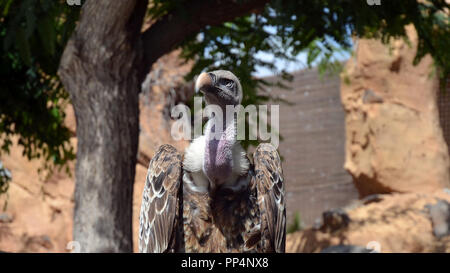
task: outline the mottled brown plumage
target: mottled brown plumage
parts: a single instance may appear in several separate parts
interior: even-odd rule
[[[183,160],[178,152],[171,145],[162,145],[150,163],[141,206],[139,244],[140,252],[285,252],[286,214],[283,177],[280,158],[275,148],[269,144],[260,144],[253,155],[254,164],[251,164],[236,137],[237,133],[236,117],[223,123],[226,107],[240,105],[242,98],[242,88],[237,77],[229,71],[219,70],[201,74],[196,81],[196,89],[204,93],[207,104],[213,104],[222,110],[211,116],[205,127],[205,135],[195,139],[185,151]],[[216,129],[224,127],[218,134],[214,136]]]
[[[286,212],[284,195],[285,191],[281,163],[281,161],[277,152],[271,144],[260,144],[254,154],[255,175],[254,180],[257,188],[258,196],[258,202],[260,210],[261,224],[261,232],[262,236],[261,240],[262,248],[265,252],[284,252],[285,248],[286,224]]]
[[[139,252],[271,252],[284,252],[286,227],[285,216],[284,186],[280,159],[277,152],[271,144],[260,144],[253,155],[254,163],[247,174],[239,178],[248,180],[248,186],[238,192],[225,188],[218,188],[212,193],[195,191],[189,185],[192,181],[191,174],[181,169],[181,156],[171,145],[162,145],[150,163],[143,195],[140,218]]]
[[[183,214],[184,226],[185,252],[217,252],[221,253],[236,252],[255,252],[258,250],[259,232],[259,208],[257,202],[257,193],[255,187],[248,187],[239,192],[235,192],[229,189],[225,189],[219,188],[210,194],[208,193],[197,192],[187,187],[183,194],[184,200],[183,205],[184,209]],[[186,182],[192,179],[187,172],[184,177]],[[243,177],[239,179],[247,179],[247,177]]]
[[[143,192],[140,215],[139,246],[140,252],[172,252],[177,249],[182,241],[177,236],[181,234],[178,230],[182,205],[182,186],[180,177],[182,172],[181,161],[181,156],[172,145],[162,145],[150,162]]]

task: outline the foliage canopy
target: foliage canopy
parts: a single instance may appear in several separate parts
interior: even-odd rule
[[[75,157],[74,153],[69,141],[71,133],[64,125],[64,108],[68,101],[68,95],[60,83],[56,73],[61,55],[75,25],[79,11],[69,7],[61,1],[43,0],[39,1],[29,0],[20,1],[12,0],[0,1],[0,58],[1,62],[0,75],[0,154],[9,152],[10,147],[13,143],[13,137],[17,136],[17,143],[23,147],[23,153],[29,159],[45,157],[45,168],[53,169],[54,166],[67,167],[66,163]],[[5,185],[7,181],[0,181]]]
[[[418,1],[414,0],[394,1],[381,1],[381,5],[368,5],[367,1],[341,0],[292,0],[286,1],[274,0],[268,2],[263,8],[252,13],[218,25],[205,25],[200,32],[194,34],[177,46],[182,48],[182,56],[187,60],[194,60],[193,70],[185,77],[189,80],[204,70],[227,69],[233,71],[241,80],[246,91],[243,104],[265,104],[270,98],[270,92],[260,92],[274,84],[252,76],[258,66],[275,70],[274,64],[258,58],[257,52],[269,52],[276,57],[292,61],[299,52],[307,52],[307,66],[318,65],[321,72],[327,69],[339,69],[339,64],[333,57],[338,50],[350,51],[352,36],[381,38],[386,43],[390,38],[406,37],[404,25],[413,24],[417,30],[419,39],[415,64],[427,53],[432,54],[442,79],[448,76],[450,69],[450,52],[447,47],[450,43],[450,34],[448,13],[449,5],[443,0]],[[64,0],[0,0],[0,57],[2,64],[0,71],[0,148],[0,152],[8,152],[14,134],[19,137],[18,143],[24,147],[24,154],[30,159],[43,156],[47,162],[63,167],[75,156],[69,142],[70,132],[63,124],[64,116],[64,106],[69,100],[56,74],[62,52],[74,28],[81,9],[75,6],[68,6]],[[183,11],[189,0],[154,0],[149,4],[147,18],[154,22],[168,14]],[[292,77],[285,71],[279,71],[285,81]],[[276,85],[284,86],[282,81]]]

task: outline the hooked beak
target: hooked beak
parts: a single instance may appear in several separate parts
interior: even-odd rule
[[[201,92],[205,93],[206,92],[210,92],[214,91],[215,81],[215,75],[211,73],[208,73],[205,72],[201,73],[196,81],[195,88],[196,93]]]

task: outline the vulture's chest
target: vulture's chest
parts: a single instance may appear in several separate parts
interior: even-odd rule
[[[249,185],[249,187],[239,192],[234,192],[229,189],[219,189],[213,194],[204,193],[193,191],[189,186],[183,187],[183,222],[184,252],[257,252],[259,247],[260,233],[259,211],[257,203],[256,189]]]

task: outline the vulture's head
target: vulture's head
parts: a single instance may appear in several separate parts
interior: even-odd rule
[[[205,72],[201,73],[198,78],[195,85],[196,92],[201,92],[204,94],[205,98],[207,104],[215,104],[224,107],[227,105],[231,105],[235,106],[240,104],[242,100],[242,88],[238,78],[231,72],[226,70],[215,70],[217,71]]]

